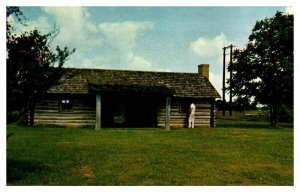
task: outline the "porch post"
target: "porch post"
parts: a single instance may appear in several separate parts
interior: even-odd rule
[[[101,98],[100,94],[96,94],[96,117],[95,130],[100,130],[101,128]]]
[[[165,128],[166,130],[170,130],[170,111],[171,103],[171,99],[170,97],[166,97],[166,107],[165,122]]]

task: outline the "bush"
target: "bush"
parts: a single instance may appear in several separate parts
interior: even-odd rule
[[[20,115],[19,111],[14,111],[10,112],[7,112],[7,123],[15,122],[18,121],[19,115]]]
[[[292,123],[293,121],[293,108],[289,107],[285,105],[281,105],[280,109],[279,110],[279,122],[281,122]]]
[[[22,112],[15,110],[16,111],[7,112],[7,123],[11,123],[16,122],[19,124],[27,125],[28,120],[27,117],[27,113]]]

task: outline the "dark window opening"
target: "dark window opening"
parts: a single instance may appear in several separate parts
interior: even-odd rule
[[[183,114],[188,114],[189,112],[190,103],[188,102],[183,101],[179,103],[179,112]]]
[[[72,109],[72,103],[70,99],[61,99],[60,102],[60,110],[63,111],[71,111]]]

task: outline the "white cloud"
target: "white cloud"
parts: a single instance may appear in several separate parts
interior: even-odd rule
[[[84,58],[82,59],[82,63],[77,67],[86,68],[94,68],[109,69],[109,59],[107,58],[102,57],[100,56],[101,57],[88,58]]]
[[[53,30],[53,26],[50,25],[47,17],[43,16],[38,17],[36,20],[30,21],[25,21],[25,24],[27,25],[24,25],[19,22],[15,21],[14,17],[11,14],[8,19],[8,20],[12,25],[14,29],[14,32],[17,36],[21,34],[22,33],[34,30],[34,29],[38,29],[40,31],[45,34],[51,32],[49,31]]]
[[[59,33],[52,43],[54,46],[58,45],[63,47],[67,46],[71,49],[76,47],[76,52],[70,56],[70,59],[66,62],[65,66],[74,67],[80,67],[89,68],[98,67],[98,68],[103,66],[102,62],[104,61],[103,59],[99,60],[98,56],[91,58],[93,52],[103,45],[103,37],[98,28],[96,24],[91,22],[90,14],[87,7],[43,7],[43,8],[49,19],[48,22],[53,24],[53,20],[55,24],[59,29]],[[94,63],[90,62],[93,61]]]
[[[224,46],[228,46],[230,43],[227,39],[225,35],[222,32],[221,34],[211,39],[202,37],[198,38],[197,40],[190,43],[190,51],[194,54],[200,57],[215,57],[220,55],[220,52]]]
[[[98,31],[97,25],[93,23],[86,23],[86,26],[89,31],[93,33],[97,33]]]
[[[128,51],[129,51],[135,48],[137,35],[142,32],[149,29],[152,29],[154,24],[151,22],[138,22],[129,21],[125,22],[107,23],[103,23],[99,24],[99,28],[101,32],[105,35],[107,41],[113,46],[121,50]]]
[[[54,16],[55,20],[57,23],[59,27],[60,32],[59,39],[60,39],[67,42],[72,40],[75,41],[82,41],[84,38],[84,32],[83,30],[84,22],[86,18],[84,13],[86,9],[82,7],[44,7],[45,12],[49,14],[50,15]]]
[[[102,23],[98,25],[100,31],[103,33],[105,41],[108,45],[116,49],[116,57],[120,58],[120,62],[126,69],[141,70],[152,70],[153,66],[151,62],[141,56],[134,54],[134,51],[136,47],[136,41],[138,36],[145,31],[153,28],[154,23],[147,21],[143,22],[125,21],[127,22],[106,23]]]
[[[285,10],[286,15],[287,14],[294,15],[294,11],[293,7],[287,7]]]
[[[56,42],[63,46],[65,45],[72,44],[72,45],[77,44],[78,46],[77,48],[88,46],[100,46],[102,42],[102,38],[100,36],[95,24],[93,24],[89,21],[90,15],[86,7],[44,7],[45,12],[50,15],[54,17],[56,25],[59,27],[60,32],[56,39]]]
[[[134,55],[133,53],[129,53],[126,55],[127,57],[124,62],[125,62],[127,66],[129,69],[140,70],[151,70],[152,66],[152,63],[149,61],[148,61],[144,58],[140,56]]]

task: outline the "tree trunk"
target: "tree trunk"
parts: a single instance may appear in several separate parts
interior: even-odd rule
[[[273,115],[274,127],[278,127],[278,111],[279,109],[278,104],[274,104],[274,110]]]
[[[275,128],[278,126],[278,106],[280,105],[276,104],[271,104],[270,109],[270,127]]]
[[[269,119],[270,123],[270,127],[271,127],[275,126],[273,124],[273,108],[271,104],[269,108],[270,108],[270,114]]]

